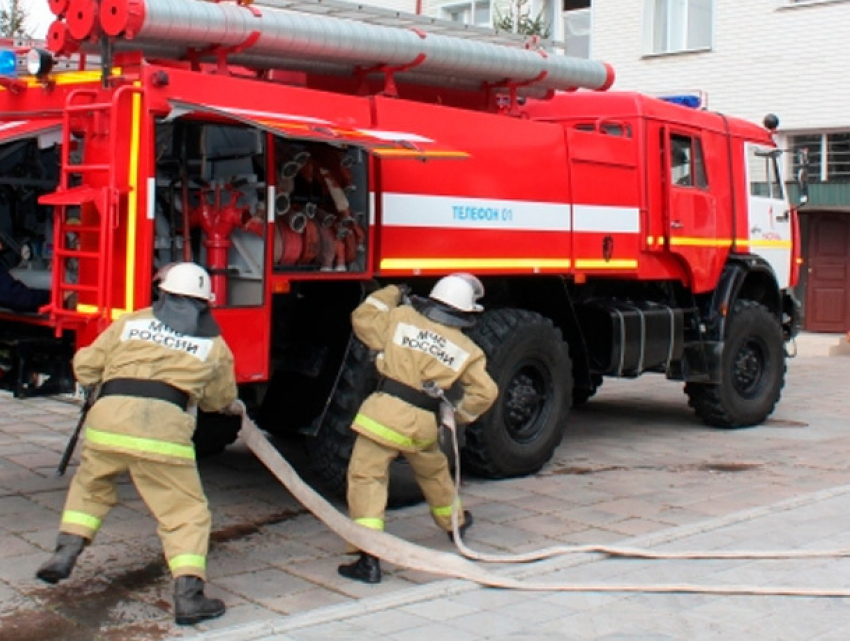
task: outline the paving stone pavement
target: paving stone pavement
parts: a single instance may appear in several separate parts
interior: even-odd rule
[[[57,586],[43,586],[32,575],[51,550],[69,478],[52,475],[79,408],[56,399],[18,400],[0,394],[0,590],[0,638],[4,641],[202,639],[206,640],[415,639],[669,639],[735,638],[758,639],[850,639],[850,599],[824,598],[497,590],[386,565],[386,581],[375,587],[348,581],[336,575],[344,544],[296,503],[239,443],[200,465],[214,517],[208,593],[226,600],[227,616],[189,629],[172,625],[171,586],[151,517],[128,480],[120,484],[121,503],[108,518],[96,542],[85,551],[72,578]],[[807,334],[799,338],[799,357],[789,362],[786,388],[776,412],[766,424],[755,429],[719,430],[703,426],[690,411],[680,385],[649,376],[633,381],[607,381],[595,399],[572,413],[567,434],[552,461],[533,477],[500,481],[464,479],[463,502],[477,517],[467,542],[480,552],[520,552],[558,544],[600,543],[667,549],[850,548],[850,479],[847,393],[850,355],[828,355],[841,337]],[[578,556],[553,559],[529,566],[496,566],[496,571],[530,580],[574,583],[683,583],[775,585],[845,589],[850,561],[835,558],[800,561],[637,561]],[[389,513],[388,532],[442,551],[453,549],[419,504]],[[301,454],[297,443],[279,443],[296,465]]]

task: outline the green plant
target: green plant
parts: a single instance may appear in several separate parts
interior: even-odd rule
[[[29,33],[26,27],[26,23],[29,16],[27,11],[23,6],[22,0],[7,0],[2,8],[0,8],[0,36],[6,37],[23,38],[29,37]]]
[[[503,15],[497,8],[493,26],[498,30],[526,35],[534,35],[544,39],[549,37],[550,31],[542,10],[533,18],[528,5],[528,0],[513,0],[510,13]]]

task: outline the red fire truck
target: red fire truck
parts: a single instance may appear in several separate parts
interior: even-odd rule
[[[151,304],[157,269],[171,261],[194,260],[213,273],[216,317],[235,356],[242,395],[269,433],[303,433],[325,481],[340,490],[353,438],[348,426],[359,403],[377,383],[368,351],[351,336],[349,313],[376,284],[403,280],[424,296],[437,277],[455,271],[475,272],[486,285],[485,312],[470,333],[485,350],[501,396],[489,413],[465,431],[464,468],[494,478],[538,471],[559,444],[570,407],[588,401],[607,376],[632,378],[651,371],[682,382],[691,406],[706,424],[727,428],[759,424],[772,413],[784,384],[786,343],[797,332],[799,310],[789,290],[797,281],[799,241],[795,208],[789,206],[770,117],[761,125],[635,93],[609,91],[614,71],[602,63],[547,54],[528,42],[522,47],[438,32],[440,22],[401,27],[397,13],[356,21],[336,3],[286,3],[289,8],[196,0],[50,0],[57,17],[48,34],[49,50],[0,52],[0,229],[11,274],[35,287],[51,289],[51,302],[36,314],[0,310],[0,382],[20,396],[69,389],[72,350],[90,342],[119,314]],[[236,437],[234,423],[201,415],[197,447],[217,450]],[[50,64],[76,60],[76,69],[58,71]]]

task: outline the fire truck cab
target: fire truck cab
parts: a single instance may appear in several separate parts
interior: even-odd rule
[[[720,427],[740,427],[764,422],[779,399],[785,372],[784,342],[793,339],[799,319],[791,289],[796,282],[799,241],[795,210],[788,203],[772,129],[636,93],[603,91],[614,79],[605,66],[594,90],[565,91],[524,83],[482,83],[474,70],[455,70],[456,82],[379,66],[346,76],[317,54],[313,67],[252,68],[249,48],[219,53],[214,65],[175,43],[145,39],[145,24],[111,36],[112,55],[69,70],[0,79],[0,223],[6,264],[17,278],[51,291],[51,303],[35,314],[0,309],[0,384],[20,395],[68,390],[74,381],[67,366],[74,349],[91,342],[117,315],[152,303],[157,270],[172,261],[195,260],[212,273],[216,316],[233,351],[244,398],[265,430],[304,434],[321,476],[332,489],[342,490],[353,436],[348,426],[358,406],[378,382],[368,352],[351,334],[349,313],[378,284],[404,281],[423,297],[437,278],[453,271],[472,271],[486,284],[485,312],[469,333],[484,349],[501,395],[494,408],[465,432],[465,469],[493,477],[532,473],[550,459],[566,426],[569,408],[593,397],[605,377],[632,377],[654,372],[684,383],[689,402],[703,422]],[[235,438],[236,425],[220,417],[200,416],[197,448],[216,451]],[[69,16],[59,16],[59,55],[68,55],[66,25],[80,31]],[[251,10],[238,4],[187,2],[206,11]],[[82,53],[91,49],[89,36],[71,39]],[[155,22],[157,0],[148,0],[146,20]],[[101,26],[119,32],[110,13]]]

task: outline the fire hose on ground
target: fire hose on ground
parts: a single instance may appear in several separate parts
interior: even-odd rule
[[[302,480],[292,467],[270,443],[253,421],[243,411],[240,437],[254,454],[299,502],[336,534],[352,545],[367,553],[399,566],[452,578],[469,580],[488,587],[537,591],[588,592],[688,593],[697,594],[785,596],[816,597],[850,597],[850,589],[818,589],[787,586],[672,584],[574,584],[535,582],[501,576],[471,561],[507,563],[527,563],[561,555],[584,554],[600,554],[615,558],[679,560],[686,559],[802,559],[850,556],[850,549],[822,550],[710,551],[658,552],[648,550],[595,545],[558,546],[519,555],[502,555],[482,554],[469,549],[463,542],[458,529],[457,510],[452,515],[454,540],[463,557],[414,544],[382,531],[371,530],[350,520]],[[452,430],[455,458],[459,454],[456,433]],[[460,465],[455,465],[455,481],[459,489]]]

